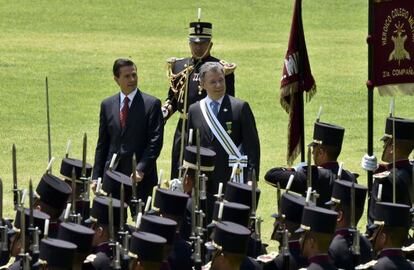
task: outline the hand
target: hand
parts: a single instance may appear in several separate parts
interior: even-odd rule
[[[92,180],[90,185],[90,189],[93,191],[94,195],[96,195],[97,181],[98,180]]]
[[[361,166],[364,170],[369,171],[374,171],[378,168],[377,159],[375,155],[371,156],[370,156],[367,154],[366,154],[362,157],[361,162]]]
[[[132,180],[135,180],[136,184],[137,183],[141,182],[144,177],[144,172],[140,171],[136,171],[135,173],[135,177],[134,179],[134,174],[132,173],[130,177],[131,177]]]

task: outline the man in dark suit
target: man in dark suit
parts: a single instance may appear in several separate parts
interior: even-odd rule
[[[161,150],[163,142],[163,123],[161,109],[161,102],[156,98],[140,91],[137,87],[138,78],[136,66],[131,60],[125,59],[117,59],[114,64],[113,69],[114,79],[120,88],[120,92],[106,99],[101,103],[99,136],[96,149],[95,158],[95,162],[93,170],[93,180],[103,176],[108,167],[113,154],[117,154],[117,159],[113,169],[127,175],[131,175],[132,170],[136,170],[138,182],[138,198],[145,200],[152,191],[152,187],[157,184],[157,175],[156,160]],[[132,155],[136,154],[137,164],[136,168],[132,168]]]
[[[197,103],[190,106],[188,116],[189,128],[194,130],[199,129],[200,133],[200,142],[201,146],[212,149],[216,154],[215,167],[207,184],[207,196],[209,208],[211,211],[214,200],[213,194],[217,193],[218,187],[220,182],[224,183],[223,190],[225,191],[226,184],[229,180],[233,170],[231,165],[241,166],[245,170],[239,175],[243,176],[245,182],[247,178],[247,172],[254,167],[257,176],[259,175],[260,153],[260,145],[254,117],[249,105],[247,102],[240,100],[226,94],[225,74],[224,70],[220,64],[215,62],[206,62],[200,69],[200,80],[201,86],[207,91],[207,97]],[[213,129],[208,123],[220,128]],[[227,136],[228,139],[223,141],[222,138]],[[215,135],[214,132],[218,132],[222,135]],[[194,137],[192,142],[197,142]],[[234,147],[228,147],[231,143]],[[215,120],[208,121],[210,118]]]
[[[235,94],[234,83],[234,72],[236,65],[227,62],[211,56],[210,51],[213,45],[212,38],[212,24],[208,22],[191,22],[189,26],[189,45],[192,56],[187,58],[170,58],[168,61],[170,85],[168,92],[168,96],[162,108],[164,119],[166,122],[177,110],[182,114],[188,110],[189,106],[206,97],[206,93],[199,83],[200,67],[207,62],[216,62],[221,64],[225,71],[226,93],[232,96]],[[172,152],[171,174],[171,178],[177,178],[179,173],[178,168],[183,164],[179,164],[180,158],[181,135],[183,122],[182,115],[177,124],[174,136]],[[186,86],[187,88],[185,101],[182,95]],[[185,74],[188,69],[188,78],[187,80]]]

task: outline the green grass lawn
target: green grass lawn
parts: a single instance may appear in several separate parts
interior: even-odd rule
[[[249,101],[255,114],[261,142],[261,177],[272,167],[286,165],[287,124],[288,117],[279,104],[279,91],[282,63],[287,47],[291,21],[293,0],[270,0],[184,1],[147,0],[91,1],[0,0],[0,153],[0,176],[4,182],[5,215],[12,216],[11,177],[11,147],[15,142],[18,152],[18,175],[20,187],[27,187],[30,177],[37,183],[47,166],[47,136],[44,79],[49,76],[53,154],[58,160],[53,168],[57,172],[66,147],[67,140],[72,139],[72,157],[81,158],[82,133],[88,133],[88,161],[92,164],[97,137],[99,106],[102,99],[118,91],[111,74],[114,58],[130,57],[138,64],[140,89],[164,100],[167,94],[168,82],[166,77],[165,60],[171,56],[188,57],[187,28],[189,22],[195,19],[197,8],[202,7],[203,19],[213,22],[214,47],[211,53],[215,56],[237,64],[236,77],[236,96]],[[361,174],[360,183],[366,182],[366,174],[359,168],[360,159],[366,151],[367,109],[367,92],[365,84],[367,77],[367,1],[356,0],[344,1],[303,1],[303,20],[309,56],[318,91],[313,100],[306,105],[306,141],[311,139],[313,123],[320,105],[324,107],[323,120],[346,127],[344,146],[340,158],[346,168]],[[259,213],[265,220],[263,227],[263,238],[274,249],[276,245],[269,241],[273,220],[269,217],[276,209],[276,191],[260,181],[262,192]],[[377,140],[382,134],[390,98],[381,98],[375,93],[375,153],[380,157],[381,145]],[[177,119],[177,114],[166,125],[164,147],[157,165],[169,174],[172,137]],[[396,115],[414,118],[410,105],[414,97],[396,97]]]

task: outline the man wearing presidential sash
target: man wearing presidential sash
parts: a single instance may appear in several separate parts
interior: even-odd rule
[[[216,152],[215,168],[210,177],[207,183],[207,197],[210,202],[214,201],[213,194],[217,193],[219,183],[222,182],[225,188],[227,181],[248,182],[247,176],[250,169],[255,169],[256,175],[259,176],[260,152],[260,145],[254,116],[248,103],[226,94],[225,74],[221,64],[213,62],[206,62],[200,69],[200,85],[206,90],[207,96],[203,99],[189,107],[188,119],[189,123],[189,128],[194,130],[193,134],[196,135],[196,129],[200,130],[200,142],[201,146],[209,148]],[[194,137],[192,142],[197,142]]]

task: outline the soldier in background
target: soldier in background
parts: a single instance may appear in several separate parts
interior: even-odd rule
[[[366,263],[372,260],[372,246],[368,239],[358,233],[359,243],[352,243],[355,241],[354,234],[357,233],[356,229],[359,221],[363,213],[367,191],[366,187],[356,184],[354,185],[355,191],[355,212],[354,221],[352,221],[351,204],[351,193],[352,183],[348,181],[336,180],[334,184],[331,199],[327,204],[331,206],[338,214],[337,224],[335,234],[329,248],[329,254],[333,260],[336,267],[342,269],[351,270],[361,263]],[[358,245],[360,255],[354,253],[356,252],[352,250],[353,244]]]
[[[84,269],[110,269],[110,265],[113,252],[109,244],[111,236],[110,227],[109,229],[110,222],[108,212],[110,201],[109,197],[96,196],[93,201],[89,220],[85,223],[90,225],[91,229],[95,231],[92,244],[93,253],[89,255],[85,261]],[[115,199],[112,199],[113,215],[113,232],[118,232],[119,230],[121,220],[120,211],[121,204],[119,200]],[[127,206],[125,203],[124,208],[124,213],[127,213]],[[115,241],[115,238],[111,239]]]
[[[406,259],[401,248],[407,240],[408,230],[411,224],[411,220],[409,212],[410,207],[406,205],[386,202],[378,202],[375,206],[373,215],[374,217],[374,224],[371,226],[374,231],[372,239],[373,247],[378,254],[377,260],[369,262],[364,265],[360,265],[355,269],[373,269],[377,270],[394,269],[403,270],[410,269],[414,269],[414,264],[410,261]]]
[[[213,45],[212,38],[212,24],[208,22],[199,22],[191,22],[189,26],[189,44],[192,56],[188,58],[179,58],[181,59],[172,58],[168,60],[168,65],[170,85],[167,98],[162,108],[164,121],[166,121],[178,110],[181,114],[179,121],[178,121],[174,137],[172,152],[171,179],[178,177],[178,170],[181,164],[179,165],[183,118],[186,119],[189,106],[206,97],[206,92],[199,86],[199,68],[206,62],[220,62],[225,71],[226,94],[234,96],[235,92],[234,81],[234,74],[235,64],[230,64],[224,61],[211,56],[210,51]]]
[[[302,233],[300,240],[302,255],[308,259],[309,265],[306,269],[314,270],[319,269],[324,269],[328,270],[333,269],[337,269],[334,265],[332,259],[329,257],[328,252],[329,246],[334,234],[336,226],[336,221],[338,214],[334,211],[318,207],[310,206],[305,206],[303,212],[300,228],[295,233]]]
[[[288,263],[288,268],[291,270],[296,270],[307,266],[308,264],[307,259],[302,256],[299,242],[300,234],[293,233],[300,227],[304,206],[306,205],[305,198],[296,194],[289,192],[282,194],[279,204],[280,211],[272,216],[276,219],[275,221],[274,230],[272,234],[272,239],[279,241],[279,247],[283,248],[283,245],[288,248],[288,254],[283,254],[283,249],[275,259],[270,262],[264,264],[263,270],[285,270],[285,264]],[[287,229],[290,236],[287,243],[283,243],[283,231]],[[288,262],[284,262],[284,256],[288,256],[289,260]]]
[[[383,185],[381,201],[393,202],[393,179],[395,174],[396,188],[396,202],[401,204],[412,205],[414,196],[413,191],[413,165],[410,164],[409,157],[414,148],[414,120],[394,117],[388,117],[386,120],[385,133],[381,140],[384,142],[384,149],[382,155],[382,160],[387,163],[378,165],[375,156],[370,157],[366,155],[362,158],[362,168],[369,171],[374,171],[374,179],[369,208],[369,224],[371,224],[374,218],[373,214],[376,200],[378,195],[378,188],[381,183]],[[393,145],[393,126],[395,123],[395,148]],[[395,173],[393,173],[394,161],[394,153],[395,155]]]
[[[67,204],[67,202],[72,192],[72,188],[68,184],[52,174],[46,173],[42,177],[38,184],[36,190],[34,203],[34,207],[50,216],[49,235],[51,237],[56,237],[57,235],[60,222],[59,218],[61,215]]]
[[[319,198],[317,202],[317,206],[325,207],[325,202],[330,200],[334,180],[338,178],[339,165],[337,160],[342,148],[342,144],[345,130],[343,127],[321,122],[315,122],[314,126],[313,141],[308,145],[313,147],[312,153],[314,164],[312,167],[312,187],[319,194]],[[287,168],[277,167],[270,170],[265,174],[265,179],[268,184],[275,186],[279,183],[282,188],[287,185],[290,175],[296,175],[291,188],[294,191],[305,195],[307,184],[307,178],[308,170],[307,166],[300,166],[297,168]],[[348,170],[342,170],[340,179],[350,181],[356,181],[355,175]]]

